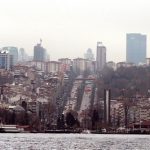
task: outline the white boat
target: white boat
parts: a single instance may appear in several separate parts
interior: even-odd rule
[[[3,133],[20,133],[24,131],[24,129],[19,127],[20,126],[14,125],[5,125],[1,124],[0,127],[0,132]]]
[[[90,130],[86,129],[81,132],[83,134],[90,134],[92,132]]]

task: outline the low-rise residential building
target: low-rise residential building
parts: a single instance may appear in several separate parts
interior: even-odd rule
[[[116,70],[116,66],[115,62],[111,61],[110,61],[106,63],[106,66],[113,69],[114,70]]]
[[[61,62],[61,71],[63,72],[70,71],[70,70],[72,63],[71,59],[67,58],[62,58],[57,60],[60,62]]]
[[[116,69],[120,68],[121,67],[127,67],[125,68],[129,67],[132,67],[137,66],[133,63],[122,62],[118,62],[116,65]]]
[[[42,61],[28,61],[27,64],[27,66],[31,67],[35,67],[37,69],[42,71],[46,71],[46,62]]]
[[[82,74],[86,71],[88,71],[90,73],[94,73],[95,71],[95,62],[93,61],[81,58],[75,58],[77,59],[73,59],[73,71],[78,74]]]
[[[122,128],[125,124],[125,120],[124,116],[125,118],[124,109],[123,103],[116,100],[114,101],[111,100],[111,109],[110,113],[111,117],[111,122],[113,127],[121,127],[122,125]]]
[[[61,63],[57,61],[50,61],[46,63],[46,71],[49,73],[56,73],[60,72]]]

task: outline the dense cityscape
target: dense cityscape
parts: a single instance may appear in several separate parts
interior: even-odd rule
[[[150,58],[147,58],[146,53],[147,49],[146,36],[138,33],[131,33],[126,35],[126,61],[120,62],[107,61],[107,46],[104,46],[102,42],[97,42],[96,55],[96,61],[91,48],[88,48],[84,56],[84,57],[71,59],[66,57],[67,58],[60,58],[56,61],[51,60],[47,51],[42,45],[42,40],[33,48],[34,54],[33,58],[28,56],[24,48],[10,47],[2,47],[0,50],[0,100],[0,110],[1,132],[44,132],[57,133],[66,132],[77,133],[90,131],[92,133],[150,133]],[[14,127],[15,127],[13,131],[8,129]]]

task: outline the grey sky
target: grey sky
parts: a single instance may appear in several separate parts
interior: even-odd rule
[[[125,60],[125,53],[126,45],[125,41],[126,37],[126,33],[133,32],[138,33],[149,34],[150,26],[150,0],[0,0],[0,47],[9,45],[21,47],[24,47],[29,54],[33,54],[33,47],[39,40],[41,37],[43,40],[43,45],[48,51],[50,55],[52,60],[62,57],[68,57],[72,58],[79,57],[83,57],[83,55],[88,48],[92,48],[93,52],[96,53],[96,45],[97,41],[102,41],[107,48],[107,60],[112,60],[116,62]],[[147,36],[147,41],[148,49],[147,47],[148,57],[150,56],[149,49],[150,40]]]

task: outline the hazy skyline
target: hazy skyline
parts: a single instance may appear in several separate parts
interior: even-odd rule
[[[123,0],[125,1],[119,0],[10,0],[0,0],[0,17],[1,21],[0,28],[0,47],[7,46],[13,46],[22,47],[26,50],[28,54],[33,55],[33,46],[39,42],[40,38],[43,40],[43,47],[47,49],[49,53],[52,60],[62,57],[68,57],[72,58],[79,57],[84,57],[84,54],[88,48],[92,49],[95,56],[96,50],[97,41],[102,41],[107,48],[107,61],[112,60],[116,62],[120,61],[124,61],[126,58],[126,33],[141,33],[147,35],[147,56],[150,57],[149,47],[150,49],[150,41],[149,37],[150,21],[149,19],[150,15],[150,0]]]

